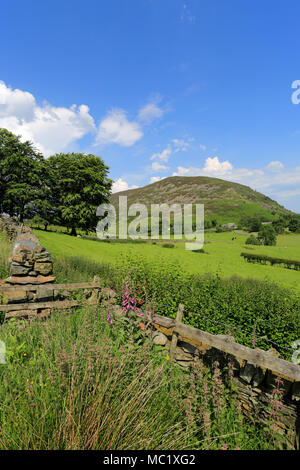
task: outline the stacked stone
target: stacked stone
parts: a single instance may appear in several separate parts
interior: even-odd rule
[[[17,219],[6,216],[2,216],[0,219],[0,231],[4,232],[5,236],[11,241],[13,241],[18,235],[21,231],[21,227],[18,223]]]
[[[178,341],[174,359],[176,363],[185,368],[190,368],[196,361],[200,361],[200,365],[206,367],[213,367],[216,360],[220,363],[221,369],[231,361],[234,371],[234,376],[233,381],[236,387],[236,391],[241,407],[243,413],[250,418],[254,415],[259,416],[261,421],[266,424],[270,422],[271,416],[274,411],[272,407],[273,396],[277,378],[281,378],[281,384],[280,388],[283,394],[278,415],[276,421],[276,432],[283,434],[288,434],[292,431],[300,429],[300,382],[295,382],[271,370],[267,370],[260,366],[255,365],[235,357],[215,348],[204,345],[203,350],[184,341]],[[168,352],[173,331],[157,326],[155,331],[152,334],[154,344],[165,346]],[[277,351],[272,348],[268,351],[263,351],[265,355],[270,354],[275,357],[279,356]],[[230,336],[218,335],[217,336],[234,342],[234,338]],[[164,334],[160,329],[164,330]]]
[[[50,253],[41,245],[37,237],[33,233],[31,229],[23,226],[22,231],[16,238],[12,250],[12,255],[10,261],[10,274],[8,279],[6,279],[6,283],[14,285],[39,284],[51,283],[55,281],[55,276],[53,276],[53,265]]]

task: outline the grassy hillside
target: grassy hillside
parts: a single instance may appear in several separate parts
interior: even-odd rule
[[[170,177],[144,187],[120,192],[116,193],[111,196],[111,202],[117,205],[119,196],[125,194],[128,198],[128,204],[137,203],[142,203],[148,205],[153,204],[166,203],[170,204],[177,203],[203,203],[205,206],[205,216],[208,218],[216,218],[218,223],[239,222],[242,215],[254,216],[261,216],[267,221],[273,219],[275,214],[290,214],[290,212],[268,197],[246,186],[239,184],[215,178],[198,176],[196,177],[176,177]]]

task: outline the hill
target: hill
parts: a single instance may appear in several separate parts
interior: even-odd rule
[[[188,203],[203,203],[205,206],[205,216],[209,219],[215,218],[219,223],[238,222],[243,215],[252,216],[260,216],[266,221],[272,221],[276,215],[289,215],[293,214],[275,201],[264,195],[244,185],[220,179],[202,176],[192,177],[183,177],[176,176],[169,177],[146,186],[116,193],[111,196],[111,202],[117,207],[119,196],[124,195],[128,196],[128,205],[135,203],[142,203],[148,205],[166,203],[170,204],[177,203],[181,204]]]

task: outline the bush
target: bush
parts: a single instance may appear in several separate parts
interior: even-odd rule
[[[171,243],[164,243],[163,242],[162,247],[167,248],[175,248],[175,245]]]
[[[275,229],[270,225],[266,225],[265,227],[264,225],[258,234],[258,240],[264,245],[271,246],[275,246],[277,241]]]
[[[273,266],[277,264],[281,265],[285,265],[283,266],[288,269],[300,270],[300,261],[298,260],[294,260],[281,258],[273,257],[266,255],[257,254],[241,253],[241,257],[242,255],[246,261],[251,262],[256,262],[261,264],[265,264],[268,262]]]
[[[255,236],[253,234],[249,236],[246,241],[245,244],[250,245],[261,245],[261,241]]]

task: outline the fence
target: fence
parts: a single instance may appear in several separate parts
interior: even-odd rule
[[[158,332],[152,334],[154,342],[168,348],[171,360],[186,368],[192,366],[194,362],[200,360],[204,367],[212,368],[216,360],[224,371],[230,362],[234,369],[234,376],[233,380],[237,388],[237,393],[245,414],[250,417],[256,416],[265,423],[269,423],[272,412],[272,398],[279,379],[282,388],[283,396],[277,424],[279,433],[300,432],[300,366],[279,358],[275,350],[265,351],[257,348],[253,349],[236,343],[232,335],[214,335],[185,324],[181,323],[184,307],[181,303],[178,309],[176,320],[155,314],[155,327]],[[147,319],[152,318],[149,313],[143,312]]]

